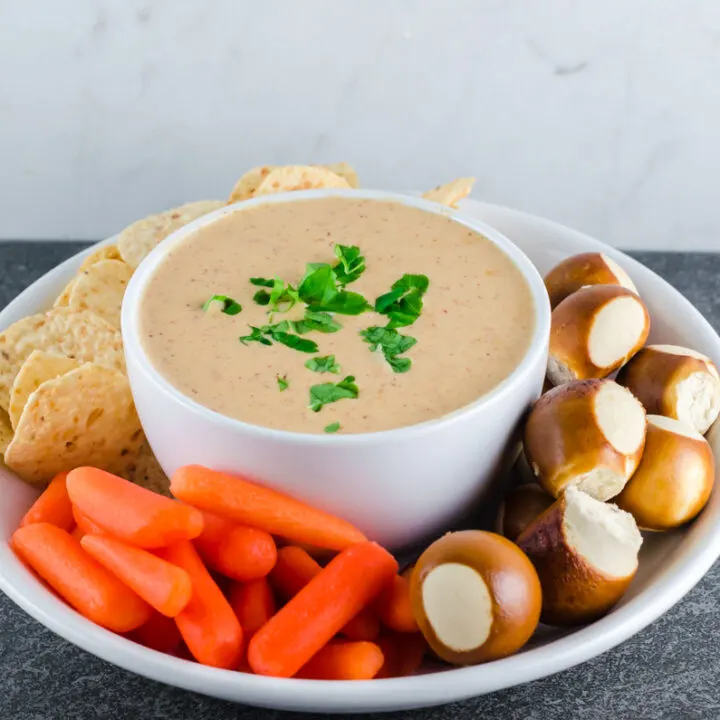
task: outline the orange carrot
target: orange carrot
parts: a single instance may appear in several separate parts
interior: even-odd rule
[[[73,506],[72,509],[73,516],[79,530],[81,531],[83,535],[87,534],[108,535],[107,531],[102,528],[96,523],[85,516],[77,507]]]
[[[25,561],[63,598],[80,613],[92,621],[116,632],[123,633],[137,628],[148,620],[151,614],[151,607],[135,593],[85,552],[78,541],[65,531],[47,523],[35,523],[18,529],[12,537],[13,546]]]
[[[378,614],[381,622],[387,627],[395,631],[411,633],[418,632],[419,628],[413,614],[410,598],[409,581],[401,575],[397,575],[378,597],[373,606]]]
[[[260,528],[274,535],[279,535],[296,542],[303,542],[320,547],[341,550],[366,539],[362,533],[348,522],[310,506],[289,496],[238,477],[210,470],[200,466],[186,466],[176,471],[171,481],[171,491],[178,498],[196,507],[222,515],[240,524]]]
[[[296,677],[308,679],[329,680],[361,680],[373,678],[381,668],[384,660],[382,651],[374,642],[332,642],[321,649],[298,671]]]
[[[72,531],[76,524],[72,512],[72,507],[66,485],[67,472],[62,472],[55,476],[33,504],[20,522],[20,527],[33,523],[44,522],[54,525],[68,532]]]
[[[233,669],[237,667],[242,656],[243,646],[243,632],[241,626],[230,605],[210,575],[191,542],[184,541],[159,550],[157,554],[169,562],[185,570],[190,577],[192,585],[192,596],[186,608],[176,616],[175,620],[184,640],[193,656],[202,664],[220,668]]]
[[[245,582],[266,576],[275,564],[277,554],[275,543],[271,535],[265,531],[256,528],[238,525],[227,519],[206,511],[202,511],[204,524],[202,534],[195,539],[195,545],[205,563],[215,570],[228,577],[241,582]]]
[[[173,654],[177,652],[182,642],[182,638],[174,620],[158,612],[153,612],[148,621],[128,635],[129,638],[151,649],[164,653]]]
[[[246,642],[275,614],[276,610],[275,598],[266,578],[263,577],[246,583],[234,583],[230,593],[229,601],[242,627]]]
[[[248,647],[248,660],[253,671],[259,674],[290,678],[306,663],[353,617],[376,597],[397,571],[397,562],[388,552],[375,543],[365,542],[350,546],[336,557],[254,635]]]
[[[391,631],[386,631],[377,638],[376,642],[383,652],[384,658],[383,666],[377,674],[376,678],[401,677],[413,674],[420,668],[427,650],[427,644],[421,633],[399,633]]]
[[[202,530],[202,516],[198,510],[145,489],[116,476],[95,468],[83,467],[69,472],[67,480],[67,488],[71,500],[81,513],[113,535],[131,544],[148,549],[159,548],[182,540],[196,538]]]
[[[293,597],[317,575],[321,572],[322,568],[308,553],[305,549],[297,546],[286,546],[278,551],[276,564],[269,576],[272,586],[286,599]],[[379,633],[379,621],[376,614],[372,608],[368,607],[363,609],[343,626],[340,633],[351,640],[373,640]]]
[[[78,526],[75,526],[71,533],[71,537],[72,537],[78,541],[79,541],[84,537],[86,533]]]
[[[192,593],[190,578],[184,570],[169,563],[145,550],[139,549],[109,536],[85,535],[81,541],[82,548],[103,566],[134,591],[157,611],[169,617],[174,617],[185,608],[189,601]]]

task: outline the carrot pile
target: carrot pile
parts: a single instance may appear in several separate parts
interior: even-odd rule
[[[52,590],[86,618],[151,649],[215,667],[277,677],[325,680],[353,680],[410,675],[420,667],[427,649],[411,611],[408,581],[391,555],[344,520],[248,480],[197,466],[179,468],[170,482],[175,500],[156,494],[97,468],[83,467],[56,476],[26,514],[10,542],[15,552]],[[324,567],[304,548],[331,558]]]

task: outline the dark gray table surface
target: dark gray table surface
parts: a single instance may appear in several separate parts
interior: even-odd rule
[[[386,717],[420,720],[446,720],[466,718],[488,718],[492,720],[643,719],[720,718],[720,565],[716,565],[691,593],[667,614],[632,639],[592,661],[555,676],[465,702],[433,709],[393,714]],[[113,718],[206,719],[210,720],[263,718],[278,720],[312,717],[307,715],[260,710],[216,700],[152,682],[115,667],[65,642],[35,621],[0,594],[0,719],[24,720]],[[675,286],[720,330],[720,255],[693,253],[632,253]],[[0,242],[0,306],[4,306],[28,284],[85,245],[65,242],[23,243]]]

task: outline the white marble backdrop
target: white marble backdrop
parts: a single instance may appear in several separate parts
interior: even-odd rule
[[[547,215],[625,248],[720,248],[720,0],[253,0],[0,0],[0,238],[99,238],[148,213],[192,199],[224,197],[241,171],[255,164],[347,160],[356,163],[365,186],[418,190],[463,173],[479,177],[475,197]]]

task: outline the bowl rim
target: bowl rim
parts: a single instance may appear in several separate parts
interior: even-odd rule
[[[332,188],[281,193],[262,196],[224,206],[195,220],[172,233],[151,251],[134,272],[123,298],[121,314],[121,330],[126,358],[162,393],[212,425],[219,426],[260,439],[296,444],[340,447],[402,441],[421,437],[441,427],[448,427],[491,408],[512,393],[521,379],[534,370],[546,355],[550,331],[551,311],[543,279],[527,255],[501,233],[485,223],[456,209],[414,196],[381,190]],[[169,252],[200,229],[230,215],[264,205],[309,201],[333,197],[352,198],[397,202],[436,215],[444,216],[482,236],[501,250],[520,272],[531,293],[534,316],[533,330],[523,357],[513,371],[486,393],[467,404],[439,417],[398,428],[360,433],[327,434],[291,431],[261,426],[222,414],[196,401],[175,387],[154,365],[143,347],[139,325],[140,302],[145,289]]]

